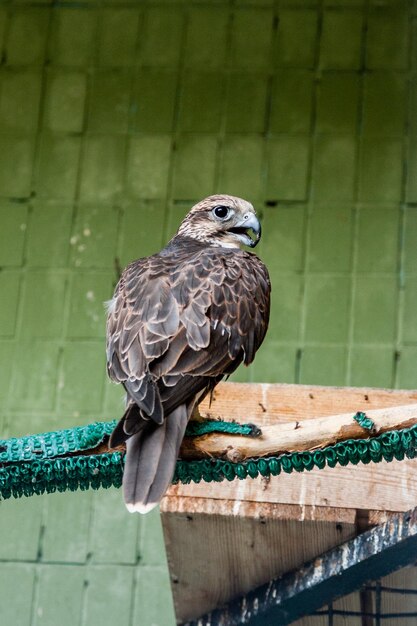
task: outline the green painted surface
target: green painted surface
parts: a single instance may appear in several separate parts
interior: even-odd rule
[[[25,564],[9,563],[3,565],[0,570],[0,601],[2,609],[2,620],[4,624],[10,624],[23,625],[31,623],[33,594],[34,589],[35,569],[33,565]],[[16,597],[16,592],[18,588],[19,602],[11,602],[10,599]]]
[[[79,498],[67,498],[67,494],[58,494],[53,498],[45,501],[43,522],[44,528],[41,543],[42,559],[48,562],[64,563],[68,562],[81,564],[85,563],[88,551],[88,534],[90,522],[92,493],[82,493]]]
[[[120,493],[115,490],[107,490],[104,494],[100,492],[93,495],[93,504],[90,531],[90,538],[91,558],[93,563],[135,565],[142,560],[142,556],[138,538],[142,520],[135,516],[126,516],[120,504]],[[160,544],[159,548],[161,556]]]
[[[130,619],[132,595],[134,580],[134,569],[130,567],[121,567],[119,564],[114,566],[102,566],[92,567],[89,572],[88,583],[85,594],[84,614],[82,623],[88,625],[97,625],[110,623],[117,624],[129,624]]]
[[[28,213],[28,207],[14,203],[3,198],[0,202],[0,219],[1,223],[0,236],[0,262],[2,268],[17,266],[21,266],[23,259],[23,253],[26,236]]]
[[[263,218],[264,236],[258,251],[270,267],[273,289],[271,328],[253,367],[236,372],[235,380],[417,388],[417,165],[416,10],[410,1],[302,0],[179,3],[120,2],[51,4],[8,1],[0,9],[0,242],[0,398],[0,427],[5,437],[118,417],[123,410],[122,391],[106,380],[104,349],[105,317],[102,302],[110,297],[119,265],[157,251],[174,232],[193,201],[214,192],[236,193],[254,202]],[[22,626],[71,625],[167,626],[174,621],[160,524],[157,512],[143,519],[126,514],[118,491],[59,495],[0,503],[0,569],[0,623]]]
[[[0,503],[0,530],[3,537],[7,537],[7,541],[3,541],[0,546],[0,559],[2,564],[8,561],[13,562],[35,562],[39,556],[42,531],[43,502],[41,498],[32,498],[26,502],[22,500],[16,500],[10,503],[5,501]]]
[[[53,564],[46,567],[41,567],[38,573],[33,609],[34,617],[33,623],[37,626],[45,625],[52,626],[59,624],[63,626],[71,626],[80,622],[82,612],[87,573],[85,567],[79,565],[65,564]]]

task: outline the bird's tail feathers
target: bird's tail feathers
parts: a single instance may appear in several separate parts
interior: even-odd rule
[[[123,479],[123,492],[127,509],[131,512],[146,513],[157,506],[171,482],[175,469],[180,447],[192,408],[182,405],[171,412],[162,425],[149,429],[142,429],[127,440],[125,464]]]
[[[127,406],[124,414],[119,421],[110,436],[109,443],[109,448],[115,448],[125,443],[128,438],[133,435],[142,431],[145,427],[149,427],[151,423],[149,419],[144,419],[139,408],[136,404],[132,403]]]

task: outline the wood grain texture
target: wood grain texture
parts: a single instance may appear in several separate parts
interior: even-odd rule
[[[197,616],[231,598],[297,566],[352,537],[358,532],[357,518],[366,515],[371,525],[386,521],[393,512],[410,510],[417,503],[416,460],[398,462],[318,469],[302,473],[282,474],[269,480],[261,478],[219,483],[206,483],[172,486],[160,505],[177,618],[182,620]],[[257,423],[262,428],[278,425],[293,430],[294,423],[321,417],[343,414],[351,416],[359,410],[371,414],[372,410],[417,404],[417,392],[351,388],[332,388],[296,385],[240,384],[224,383],[216,388],[211,405],[207,399],[200,407],[201,416]],[[360,609],[359,594],[353,594],[337,602],[344,608]],[[305,618],[302,623],[317,626],[327,623],[327,618]],[[361,625],[360,618],[348,618],[351,626]]]
[[[230,419],[245,423],[255,421],[259,426],[329,415],[333,415],[375,409],[417,403],[417,391],[345,387],[328,387],[305,385],[249,383],[227,383],[221,383],[215,388],[212,401],[207,398],[200,404],[200,413],[202,417]]]
[[[162,511],[168,498],[175,497],[178,506],[179,498],[187,498],[182,504],[183,509],[194,505],[188,500],[194,498],[208,498],[215,501],[228,500],[235,501],[235,511],[239,510],[242,502],[253,502],[306,507],[326,507],[342,509],[401,512],[412,508],[417,500],[417,485],[413,479],[417,465],[417,460],[386,463],[318,469],[302,473],[282,474],[269,480],[262,478],[230,481],[171,486],[162,502]],[[337,388],[299,385],[223,383],[217,387],[211,404],[205,399],[200,408],[201,417],[217,417],[234,419],[243,422],[253,422],[263,428],[281,424],[292,432],[295,420],[302,426],[305,420],[342,413],[354,424],[352,417],[356,411],[362,410],[371,415],[372,411],[391,407],[393,411],[381,414],[388,416],[394,414],[401,405],[401,413],[414,412],[414,408],[406,408],[417,403],[417,392],[360,388]],[[311,424],[314,432],[314,420]]]
[[[236,511],[241,501],[266,502],[277,504],[297,504],[301,506],[315,506],[357,509],[383,510],[397,512],[409,510],[417,500],[417,485],[415,478],[417,467],[417,459],[386,463],[318,469],[302,473],[282,474],[269,480],[261,478],[219,483],[204,483],[189,485],[174,485],[168,490],[166,498],[172,496],[189,498],[198,497],[217,499],[231,499],[236,501]]]
[[[261,437],[248,437],[232,435],[221,433],[213,433],[197,437],[186,437],[183,441],[180,452],[181,458],[186,459],[202,458],[211,456],[225,458],[233,462],[238,462],[247,458],[281,454],[287,452],[314,450],[349,439],[358,439],[381,434],[393,430],[408,428],[417,424],[417,403],[403,406],[369,410],[366,414],[373,422],[372,432],[368,431],[357,423],[352,417],[352,412],[343,414],[302,420],[293,420],[289,422],[263,425]]]
[[[346,523],[259,519],[208,514],[186,515],[174,513],[163,514],[163,525],[174,596],[177,620],[182,621],[198,616],[231,598],[244,593],[280,574],[302,565],[306,561],[355,535],[355,528],[353,524]]]

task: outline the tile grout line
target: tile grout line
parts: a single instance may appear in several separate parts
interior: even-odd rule
[[[363,21],[361,37],[361,55],[359,79],[359,87],[357,109],[356,140],[356,151],[355,158],[356,172],[354,182],[354,196],[355,198],[352,210],[352,231],[351,254],[351,282],[348,320],[349,320],[347,343],[347,356],[345,380],[347,385],[352,385],[352,364],[354,344],[355,316],[354,316],[357,292],[357,279],[358,245],[359,221],[359,199],[361,180],[362,144],[365,86],[365,81],[367,61],[368,25],[370,6],[370,0],[366,0],[363,9]]]

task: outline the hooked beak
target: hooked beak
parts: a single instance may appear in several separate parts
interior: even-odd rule
[[[229,232],[233,233],[240,242],[252,248],[254,248],[258,243],[261,237],[261,225],[259,220],[254,213],[251,213],[246,216],[237,224],[233,227],[229,229]],[[253,239],[248,232],[252,232],[255,236]]]

